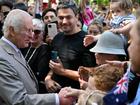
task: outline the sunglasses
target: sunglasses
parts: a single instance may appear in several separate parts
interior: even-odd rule
[[[4,11],[6,12],[2,12],[5,18],[8,14],[9,12],[9,11]]]
[[[39,30],[33,30],[34,34],[38,35],[39,34],[43,31]]]

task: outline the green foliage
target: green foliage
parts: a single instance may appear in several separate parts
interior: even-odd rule
[[[139,4],[140,2],[140,0],[136,0],[138,1]]]
[[[97,0],[97,4],[100,5],[109,5],[109,0]]]
[[[96,0],[97,1],[97,4],[100,5],[109,5],[109,0]],[[80,0],[75,0],[76,3],[79,4]],[[95,1],[95,0],[94,0],[90,0],[90,4],[94,3],[92,2]],[[140,1],[140,0],[139,0],[139,1]]]
[[[109,5],[109,0],[103,0],[103,4],[105,5]]]
[[[76,3],[79,4],[80,0],[75,0]]]

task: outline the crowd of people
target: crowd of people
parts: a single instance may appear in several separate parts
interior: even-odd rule
[[[34,4],[33,6],[28,4],[27,0],[15,0],[17,1],[2,0],[0,3],[0,53],[0,105],[140,105],[140,67],[139,63],[140,59],[139,53],[140,49],[140,35],[139,37],[140,21],[139,15],[140,8],[138,2],[134,3],[130,0],[110,0],[109,5],[98,7],[97,4],[97,0],[92,1],[96,7],[92,8],[90,0],[80,0],[79,5],[73,0],[60,0],[55,8],[49,6],[45,8],[40,5]]]

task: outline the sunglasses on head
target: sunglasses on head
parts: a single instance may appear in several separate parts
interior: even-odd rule
[[[4,11],[6,12],[2,12],[5,17],[8,15],[9,11]]]
[[[39,30],[33,30],[34,32],[34,34],[39,34],[43,31]]]

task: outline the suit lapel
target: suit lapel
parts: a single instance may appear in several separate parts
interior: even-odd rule
[[[19,52],[16,52],[14,48],[13,48],[8,44],[2,40],[0,40],[0,44],[3,48],[9,55],[13,56],[13,58],[26,68],[26,69],[31,77],[35,82],[37,84],[38,85],[37,79],[36,78],[33,72],[30,67],[25,60],[25,59],[22,54],[19,54],[22,52],[17,53]],[[37,85],[37,89],[38,89],[38,87]]]
[[[19,53],[14,50],[16,49],[13,48],[8,44],[2,40],[0,40],[0,43],[5,51],[10,55],[14,57],[13,58],[19,62],[21,64],[27,69],[27,67],[25,61],[24,62],[23,58],[21,58]]]

